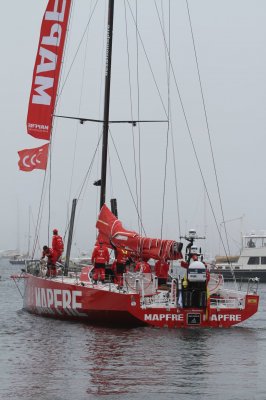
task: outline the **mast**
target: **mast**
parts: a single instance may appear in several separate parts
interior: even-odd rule
[[[16,249],[19,254],[20,252],[20,218],[19,201],[17,197],[17,246],[16,244],[17,249]]]
[[[28,229],[28,246],[27,255],[29,259],[30,255],[30,244],[31,238],[30,234],[31,226],[30,222],[31,212],[31,206],[29,206],[29,214]]]
[[[107,41],[106,50],[106,58],[105,81],[104,109],[103,126],[102,153],[101,178],[100,208],[104,205],[105,201],[106,191],[106,179],[107,167],[108,145],[109,116],[110,95],[111,73],[112,48],[113,28],[114,4],[114,0],[109,0],[108,11]]]
[[[70,255],[72,242],[74,225],[75,215],[77,200],[78,199],[73,199],[72,204],[72,208],[70,220],[70,224],[69,231],[67,247],[66,255],[66,259],[64,269],[64,276],[68,276],[69,263],[70,259]]]

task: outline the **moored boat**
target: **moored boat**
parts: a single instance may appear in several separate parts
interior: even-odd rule
[[[213,267],[213,272],[217,272],[223,275],[225,280],[232,280],[233,276],[239,281],[244,281],[250,278],[258,278],[261,283],[266,283],[266,236],[265,231],[257,234],[253,233],[243,235],[242,240],[242,248],[239,256],[235,257],[232,262],[225,257],[221,260],[220,256]]]
[[[13,265],[25,265],[25,262],[29,260],[31,260],[31,258],[30,257],[26,255],[27,256],[19,255],[15,255],[15,256],[9,259],[9,263]]]
[[[25,259],[10,259],[9,262],[10,264],[15,265],[24,265],[25,263]]]

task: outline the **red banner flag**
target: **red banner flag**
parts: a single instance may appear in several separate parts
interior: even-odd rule
[[[20,170],[28,172],[33,170],[36,169],[41,169],[45,170],[47,165],[48,155],[49,143],[40,147],[31,149],[25,149],[18,152],[20,158],[18,163],[19,167]]]
[[[63,53],[66,34],[71,4],[71,0],[49,0],[43,19],[41,29],[38,50],[34,67],[32,84],[29,102],[27,121],[27,128],[28,134],[40,139],[50,140],[52,121],[54,110]]]

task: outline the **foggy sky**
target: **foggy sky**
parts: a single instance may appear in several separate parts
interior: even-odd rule
[[[266,186],[264,175],[265,168],[266,126],[266,2],[262,0],[190,0],[189,5],[215,159],[226,220],[235,220],[227,224],[232,254],[238,251],[241,231],[245,232],[266,230],[265,212]],[[43,0],[9,0],[2,5],[0,32],[1,63],[0,85],[2,153],[0,158],[1,194],[0,218],[1,226],[0,249],[16,248],[18,244],[22,251],[27,250],[28,214],[30,206],[36,222],[44,173],[38,170],[28,173],[19,171],[17,150],[39,146],[45,143],[26,134],[26,120],[29,95],[42,18],[47,2]],[[185,0],[171,1],[171,56],[187,117],[218,222],[222,222],[214,176]],[[74,121],[56,120],[53,136],[51,217],[51,230],[54,226],[64,233],[67,217],[67,203],[77,194],[94,152],[101,128],[94,124],[79,125]],[[222,251],[193,152],[176,91],[172,83],[171,90],[171,110],[173,115],[174,133],[182,234],[190,228],[196,228],[200,235],[207,233],[206,249],[212,256]],[[65,85],[57,110],[58,114],[102,119],[102,80],[105,32],[105,0],[100,0],[90,27],[87,44],[88,56],[84,60],[84,43]],[[166,125],[141,126],[142,187],[142,206],[143,222],[147,236],[160,237]],[[130,119],[130,114],[123,0],[116,0],[110,119]],[[167,105],[167,91],[163,42],[153,1],[138,2],[139,14],[139,28],[164,100]],[[73,254],[77,254],[79,250],[91,250],[96,235],[95,222],[99,207],[99,190],[91,184],[100,177],[100,162],[97,157],[86,191],[78,206]],[[119,217],[127,228],[139,231],[136,212],[116,156],[110,154],[112,179],[108,176],[107,205],[110,197],[117,197]],[[165,119],[163,108],[142,50],[139,43],[140,91],[141,119]],[[76,0],[72,15],[70,31],[64,66],[63,82],[95,1]],[[178,239],[179,233],[176,212],[172,152],[169,148],[168,163],[170,179],[167,178],[164,229],[165,238]],[[111,126],[111,131],[129,180],[134,182],[131,126]],[[132,20],[127,9],[133,55],[132,68],[133,95],[136,99],[136,52]],[[40,245],[47,243],[47,195],[42,223]],[[84,79],[81,98],[80,91],[84,62],[90,75]],[[73,150],[77,146],[75,167],[72,172]],[[73,171],[72,191],[69,195],[70,179]],[[135,99],[133,110],[136,119],[137,112]],[[168,1],[163,1],[167,11]],[[162,2],[157,2],[159,10]],[[110,153],[114,149],[110,143]],[[135,193],[134,183],[131,190]]]

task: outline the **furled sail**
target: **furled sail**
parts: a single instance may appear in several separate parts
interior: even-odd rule
[[[34,68],[32,84],[29,102],[27,121],[27,133],[39,139],[50,140],[53,116],[63,53],[66,34],[71,4],[71,0],[49,0],[43,19],[41,29],[37,55]]]
[[[171,240],[154,239],[140,236],[139,234],[133,231],[129,231],[123,228],[121,221],[116,218],[114,214],[110,211],[106,205],[102,206],[96,225],[99,232],[98,241],[102,242],[111,248],[120,248],[128,250],[132,255],[144,259],[165,259],[170,260],[182,258],[181,249],[182,251],[182,243]]]

